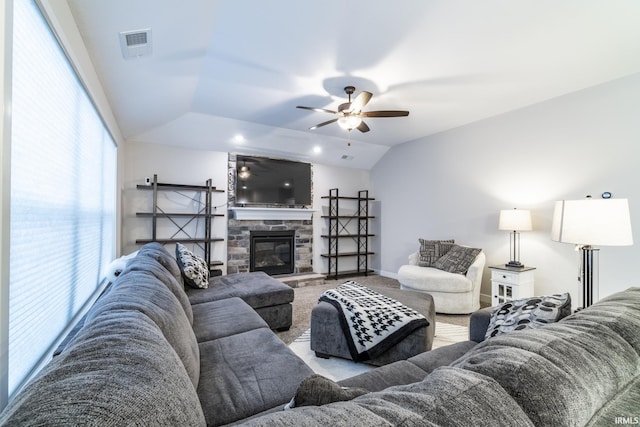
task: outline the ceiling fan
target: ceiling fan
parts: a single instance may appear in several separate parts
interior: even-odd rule
[[[297,106],[297,108],[327,113],[339,116],[338,117],[318,124],[310,128],[310,131],[337,121],[340,127],[349,131],[353,129],[357,129],[362,132],[368,132],[370,129],[362,119],[364,117],[400,117],[409,115],[409,111],[387,110],[363,112],[362,110],[367,104],[373,96],[371,92],[363,91],[357,95],[352,102],[351,96],[355,91],[355,86],[347,86],[343,89],[348,96],[348,102],[339,105],[337,111],[320,108],[301,106]]]

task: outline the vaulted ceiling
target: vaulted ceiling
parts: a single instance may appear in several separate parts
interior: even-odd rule
[[[369,169],[390,147],[629,75],[640,72],[640,2],[636,0],[403,0],[395,1],[335,0],[313,1],[284,0],[67,0],[125,139],[204,149],[265,155]],[[343,89],[347,84],[374,94],[365,110],[410,110],[409,117],[366,119],[370,132],[344,131],[335,123],[311,131],[309,127],[332,118],[330,114],[294,108],[303,105],[335,110],[346,98]],[[135,58],[124,58],[118,33],[150,28],[151,53]],[[323,151],[314,154],[316,145]]]

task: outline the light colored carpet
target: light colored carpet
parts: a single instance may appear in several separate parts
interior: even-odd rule
[[[358,363],[348,360],[336,357],[332,357],[325,359],[316,357],[314,352],[310,348],[310,329],[308,329],[288,346],[316,373],[337,381],[354,376],[374,368],[375,367],[362,363]],[[436,330],[432,348],[433,349],[457,342],[468,340],[468,327],[436,322]]]

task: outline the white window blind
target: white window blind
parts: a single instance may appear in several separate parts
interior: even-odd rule
[[[116,151],[115,144],[52,32],[34,2],[29,0],[15,0],[14,7],[11,155],[11,189],[8,371],[8,395],[12,395],[48,355],[62,333],[99,287],[104,268],[115,255],[115,221]]]

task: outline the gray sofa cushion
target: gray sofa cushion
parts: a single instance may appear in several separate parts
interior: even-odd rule
[[[239,298],[228,298],[228,299],[199,304],[193,306],[194,318],[194,330],[196,338],[199,343],[229,336],[259,328],[268,328],[267,323],[247,304]]]
[[[170,253],[167,250],[164,246],[156,242],[152,242],[144,245],[138,252],[137,257],[149,257],[156,260],[158,262],[170,272],[179,284],[184,285],[183,277],[176,260],[174,256]]]
[[[253,308],[258,308],[290,303],[293,301],[294,295],[293,289],[263,272],[239,273],[216,277],[211,280],[208,289],[199,289],[187,288],[187,294],[192,305],[233,297],[238,297],[242,299]]]
[[[385,365],[377,368],[349,378],[339,381],[339,385],[347,387],[357,387],[366,389],[372,392],[379,391],[392,386],[408,384],[421,381],[426,377],[427,373],[414,364],[404,360]]]
[[[144,314],[150,319],[155,322],[180,358],[190,377],[194,386],[197,386],[200,373],[200,358],[194,331],[177,299],[170,290],[154,277],[153,273],[146,271],[124,271],[113,285],[109,293],[97,301],[88,313],[85,322],[87,324],[103,314],[118,311],[136,311]]]
[[[638,374],[637,369],[640,362],[640,355],[627,341],[606,326],[595,323],[582,314],[590,309],[586,309],[567,318],[570,322],[561,321],[535,330],[526,330],[516,333],[497,336],[479,344],[451,365],[493,377],[516,400],[535,424],[557,426],[586,424],[597,410],[617,395],[619,389],[629,382]]]
[[[471,341],[464,341],[448,345],[426,352],[424,352],[406,360],[411,363],[422,369],[427,374],[440,367],[449,365],[457,359],[461,357],[478,343]]]
[[[621,388],[618,394],[612,399],[596,413],[587,425],[589,427],[616,425],[616,419],[619,419],[620,417],[628,419],[626,425],[638,425],[640,422],[640,396],[640,373],[634,380],[625,387]],[[623,421],[619,421],[617,425],[624,425]]]
[[[201,379],[197,389],[208,426],[222,425],[239,420],[279,405],[283,406],[292,399],[298,386],[303,379],[313,374],[312,370],[299,358],[269,329],[261,328],[232,336],[205,342],[200,344],[201,360]]]
[[[563,322],[578,322],[581,324],[593,324],[605,326],[625,340],[640,354],[640,312],[637,307],[640,307],[640,287],[631,287],[624,291],[616,293],[601,300],[596,304],[591,306],[586,310],[579,311],[579,316],[571,316],[564,319]]]
[[[478,343],[471,341],[464,341],[421,353],[406,360],[395,362],[367,372],[339,381],[339,384],[348,387],[362,387],[370,391],[379,391],[392,386],[407,384],[421,381],[430,373],[439,367],[446,366],[462,356]]]
[[[125,275],[130,271],[137,271],[151,275],[161,281],[174,295],[178,300],[182,307],[190,323],[193,324],[193,317],[192,308],[188,298],[184,290],[184,285],[176,280],[171,272],[154,258],[143,255],[131,260],[120,275]]]
[[[448,367],[444,367],[437,370],[420,382],[389,388],[383,391],[366,394],[348,402],[340,402],[318,407],[304,407],[281,413],[275,413],[247,421],[246,426],[316,426],[320,425],[347,426],[397,425],[410,426],[455,426],[468,425],[493,427],[508,426],[534,426],[514,400],[492,379],[476,373]]]
[[[0,425],[23,426],[45,425],[50,426],[69,426],[82,425],[105,426],[135,425],[144,426],[205,426],[205,421],[195,389],[184,367],[156,324],[143,313],[129,310],[116,310],[102,314],[86,324],[66,350],[50,362],[9,404],[0,417]]]

